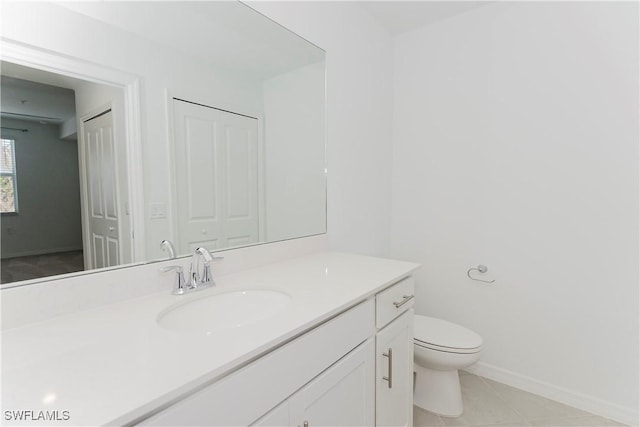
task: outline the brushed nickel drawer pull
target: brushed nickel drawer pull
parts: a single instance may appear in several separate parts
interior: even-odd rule
[[[393,302],[393,305],[397,308],[398,308],[405,304],[414,298],[414,295],[403,295],[403,300],[400,302]]]
[[[392,348],[389,348],[387,353],[383,353],[383,356],[388,358],[388,377],[384,377],[381,379],[388,381],[388,388],[392,388],[392,368],[393,364],[392,359]]]

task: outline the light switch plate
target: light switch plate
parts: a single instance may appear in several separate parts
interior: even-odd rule
[[[151,219],[162,219],[166,218],[166,214],[167,208],[166,203],[151,203],[150,216]]]

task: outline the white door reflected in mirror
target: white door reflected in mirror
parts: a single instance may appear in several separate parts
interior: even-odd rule
[[[192,253],[200,245],[212,250],[247,245],[260,241],[259,230],[259,213],[264,211],[258,207],[259,193],[258,164],[264,162],[259,156],[258,141],[258,119],[173,98],[174,120],[174,137],[177,213],[177,222],[175,226],[179,254]]]

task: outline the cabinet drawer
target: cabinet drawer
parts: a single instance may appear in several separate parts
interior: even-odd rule
[[[414,303],[414,282],[412,277],[408,277],[376,295],[376,328],[380,329],[404,312],[413,307]]]

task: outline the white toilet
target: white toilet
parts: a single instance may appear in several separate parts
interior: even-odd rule
[[[414,404],[423,409],[447,417],[457,417],[462,414],[463,409],[458,370],[469,366],[479,360],[483,342],[481,336],[470,330],[445,320],[419,315],[414,315],[414,365],[415,377]]]

